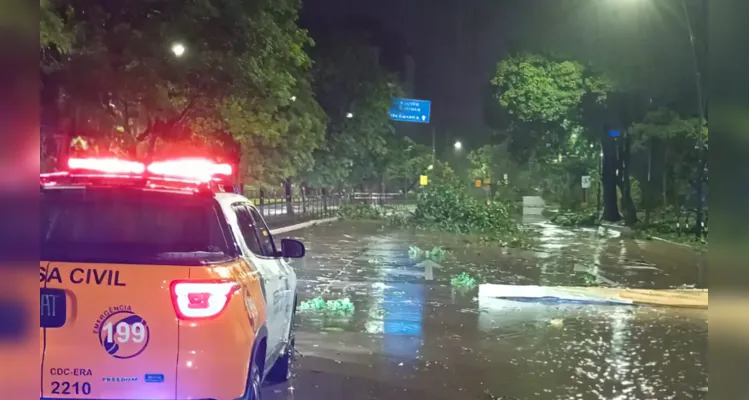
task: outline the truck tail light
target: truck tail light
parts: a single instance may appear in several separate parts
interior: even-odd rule
[[[228,304],[231,297],[238,289],[239,285],[235,282],[219,280],[211,281],[172,281],[170,288],[172,302],[176,313],[179,319],[185,320],[208,319],[214,318],[221,314]]]

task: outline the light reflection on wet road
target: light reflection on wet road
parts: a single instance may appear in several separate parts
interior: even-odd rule
[[[476,290],[461,294],[449,286],[450,275],[465,271],[481,277],[481,282],[511,284],[569,285],[622,285],[660,288],[699,284],[704,258],[686,249],[654,242],[636,242],[610,233],[582,231],[572,233],[544,225],[545,239],[535,251],[489,248],[469,244],[450,236],[387,230],[370,223],[335,223],[298,232],[308,248],[307,258],[296,263],[301,301],[323,294],[328,298],[351,297],[357,311],[346,317],[310,313],[297,316],[297,348],[300,352],[290,384],[266,388],[265,399],[702,399],[707,396],[707,310],[523,303],[477,296]],[[424,249],[439,245],[452,250],[452,256],[433,272],[433,280],[425,280],[424,266],[408,258],[408,249],[412,244]]]

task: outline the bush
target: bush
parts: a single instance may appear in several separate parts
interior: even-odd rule
[[[673,206],[667,206],[652,211],[650,224],[645,224],[644,221],[639,221],[635,226],[636,230],[647,237],[654,236],[659,236],[671,240],[687,244],[707,243],[707,237],[699,239],[694,236],[697,230],[696,217],[693,211],[688,212],[688,213]],[[708,214],[706,210],[703,215],[704,221],[708,221]],[[706,223],[704,232],[707,232],[707,223]]]
[[[406,210],[398,209],[391,209],[386,211],[385,219],[388,225],[397,226],[407,226],[411,221],[414,215]]]

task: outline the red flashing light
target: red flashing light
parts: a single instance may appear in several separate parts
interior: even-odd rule
[[[142,174],[146,169],[144,164],[139,162],[118,159],[116,158],[70,158],[68,161],[68,166],[70,170],[83,170],[100,172],[110,174]]]
[[[231,165],[218,163],[202,158],[183,158],[151,162],[147,165],[141,162],[112,158],[69,158],[68,163],[69,171],[40,174],[41,186],[53,186],[66,182],[70,179],[77,180],[95,179],[130,180],[145,180],[147,187],[154,189],[160,188],[177,189],[183,189],[191,191],[199,191],[202,186],[212,181],[221,181],[220,176],[231,176],[233,171]]]
[[[213,179],[217,175],[231,176],[232,172],[232,167],[228,164],[218,164],[207,159],[197,158],[184,158],[182,159],[152,162],[148,165],[147,169],[149,173],[167,177],[196,180],[202,182],[207,182]]]

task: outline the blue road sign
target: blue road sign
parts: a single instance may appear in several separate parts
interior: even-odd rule
[[[391,107],[389,111],[390,119],[396,121],[400,121],[422,123],[430,123],[430,114],[431,102],[427,100],[404,99],[396,98],[393,99]]]
[[[620,135],[620,131],[609,131],[609,136],[612,137],[619,137]]]

